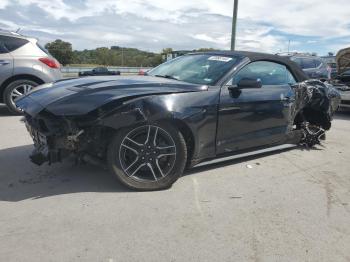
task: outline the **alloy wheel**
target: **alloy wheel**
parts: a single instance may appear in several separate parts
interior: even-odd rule
[[[119,148],[119,160],[124,173],[131,178],[139,181],[156,182],[168,176],[175,164],[176,156],[176,146],[174,141],[170,134],[160,127],[151,125],[146,125],[134,129],[125,136]]]
[[[11,101],[14,105],[14,100],[20,97],[28,94],[33,88],[33,86],[29,84],[21,84],[14,88],[11,93]]]

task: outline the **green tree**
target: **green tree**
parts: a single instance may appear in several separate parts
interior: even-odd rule
[[[171,48],[164,48],[162,51],[163,54],[168,54],[173,52],[173,49]]]
[[[52,55],[63,65],[66,65],[72,62],[73,58],[73,52],[71,43],[63,41],[59,39],[58,39],[53,42],[49,43],[46,44],[45,47],[49,52]]]
[[[113,63],[112,59],[110,49],[106,47],[96,48],[96,54],[97,64],[104,65],[112,65]]]
[[[135,48],[131,48],[115,46],[111,46],[110,48],[106,47],[102,47],[94,49],[88,50],[73,50],[71,59],[68,63],[73,64],[98,65],[113,66],[134,66],[153,67],[158,65],[162,62],[162,58],[161,54],[139,50]],[[53,44],[51,43],[45,47],[49,47]],[[56,50],[56,48],[52,48],[52,50]],[[60,55],[56,55],[58,59]],[[59,60],[63,65],[62,60]]]
[[[196,50],[193,51],[200,52],[215,51],[216,51],[219,49],[209,48],[200,48]]]

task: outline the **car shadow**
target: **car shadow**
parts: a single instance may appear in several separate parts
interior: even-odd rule
[[[62,163],[51,165],[45,164],[39,167],[31,163],[28,157],[33,148],[32,144],[23,146],[4,149],[0,150],[0,201],[15,202],[30,199],[38,199],[58,195],[88,192],[109,193],[134,193],[135,191],[130,190],[121,184],[105,169],[100,166],[96,166],[89,164],[76,165],[72,159],[68,159]],[[193,168],[186,171],[183,176],[194,175],[203,172],[227,166],[234,165],[244,162],[253,161],[258,165],[258,159],[263,157],[298,149],[303,150],[303,148],[297,147],[293,147],[242,157],[236,159],[219,162]]]
[[[50,165],[46,164],[39,167],[30,162],[28,157],[34,147],[31,145],[17,147],[0,150],[0,201],[5,201],[14,202],[29,199],[35,199],[48,197],[58,195],[85,192],[116,192],[133,192],[123,186],[106,170],[100,167],[88,164],[76,165],[74,161],[69,159],[59,164]]]

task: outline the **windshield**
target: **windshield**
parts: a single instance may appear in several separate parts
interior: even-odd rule
[[[239,57],[229,56],[214,55],[204,54],[196,54],[192,55],[187,55],[174,59],[159,66],[147,73],[147,75],[162,77],[173,79],[196,84],[211,85],[215,84],[218,80],[226,74],[233,66],[237,64],[240,58]]]

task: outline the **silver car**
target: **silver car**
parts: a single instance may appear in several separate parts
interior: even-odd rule
[[[4,31],[0,31],[0,103],[5,103],[13,114],[20,114],[21,112],[14,104],[15,99],[28,93],[35,87],[44,83],[53,82],[62,78],[59,62],[53,57],[42,47],[38,43],[37,39],[26,37],[15,33]]]

